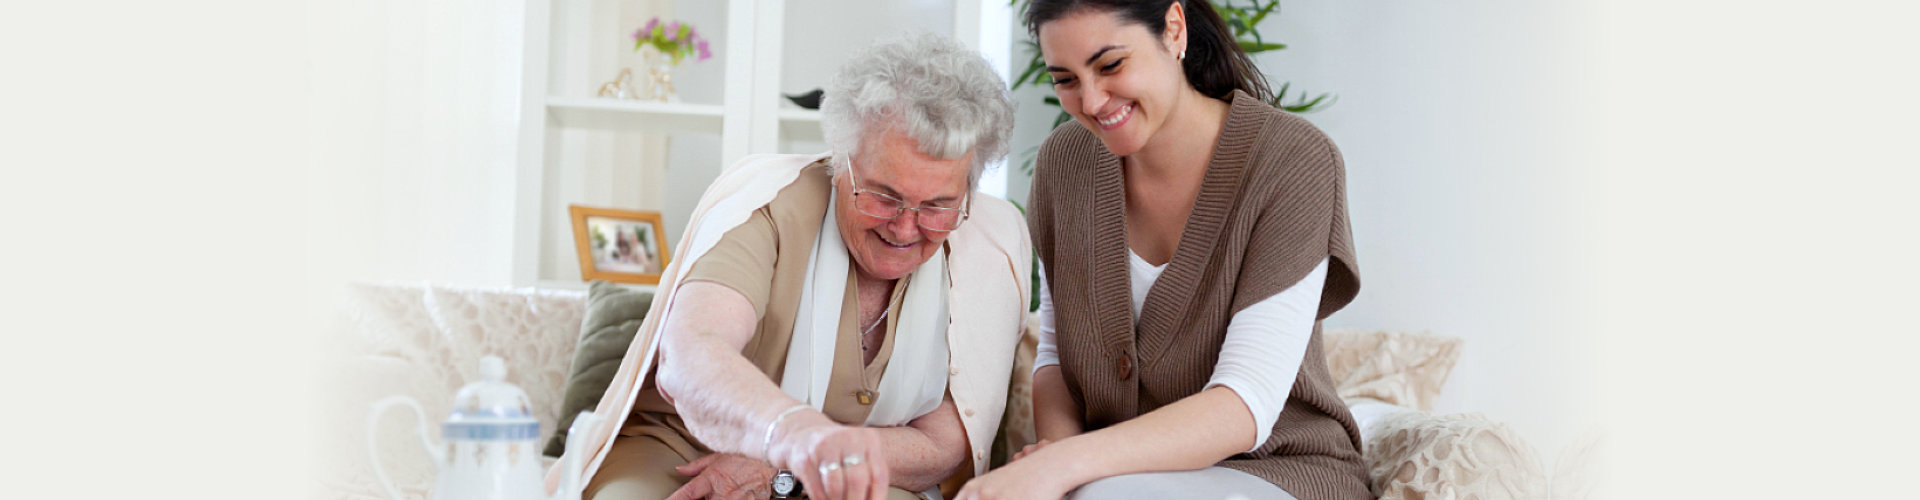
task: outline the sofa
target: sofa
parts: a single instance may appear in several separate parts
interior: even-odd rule
[[[508,380],[526,391],[546,434],[561,420],[562,394],[581,332],[587,290],[467,287],[422,284],[354,284],[345,290],[333,335],[322,342],[316,384],[316,498],[387,499],[369,464],[370,453],[377,454],[404,499],[428,499],[436,471],[416,434],[417,419],[398,411],[372,421],[367,415],[372,402],[391,395],[409,395],[420,402],[436,442],[438,422],[448,414],[450,397],[464,384],[478,378],[479,358],[491,354],[504,357],[508,367]],[[1328,331],[1323,339],[1330,369],[1360,426],[1374,495],[1384,499],[1462,498],[1493,499],[1581,498],[1591,489],[1578,481],[1550,481],[1533,449],[1507,426],[1476,414],[1433,415],[1429,410],[1463,346],[1459,339],[1409,333]],[[1010,383],[1008,411],[996,442],[995,464],[1033,439],[1028,372],[1035,340],[1031,321]]]

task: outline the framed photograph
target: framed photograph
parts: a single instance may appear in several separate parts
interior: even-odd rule
[[[669,258],[665,243],[663,222],[659,212],[636,211],[569,205],[570,212],[583,281],[595,279],[622,283],[657,284]]]

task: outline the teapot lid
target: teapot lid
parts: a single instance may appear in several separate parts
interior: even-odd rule
[[[512,441],[539,439],[539,421],[532,416],[530,402],[525,392],[515,385],[505,382],[506,366],[503,359],[489,354],[480,360],[480,381],[467,384],[455,395],[453,410],[443,425],[443,438],[451,440],[484,441]]]

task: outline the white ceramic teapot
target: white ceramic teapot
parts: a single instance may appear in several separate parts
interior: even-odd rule
[[[506,369],[504,361],[496,356],[486,356],[480,362],[481,381],[467,384],[455,395],[453,411],[442,425],[442,444],[437,445],[427,436],[425,414],[416,400],[405,396],[393,396],[374,403],[369,418],[368,444],[375,474],[388,495],[395,500],[402,499],[381,465],[373,432],[380,416],[395,405],[412,408],[418,420],[417,432],[437,467],[437,480],[431,496],[437,500],[578,500],[580,494],[578,453],[567,454],[566,474],[558,492],[551,497],[546,494],[540,456],[540,424],[530,411],[531,406],[524,391],[505,381]],[[569,430],[568,450],[585,444],[580,441],[600,419],[591,412],[581,412]]]

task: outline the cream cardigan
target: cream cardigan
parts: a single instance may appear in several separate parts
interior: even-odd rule
[[[1022,215],[1007,201],[975,193],[971,198],[970,219],[948,237],[950,272],[948,390],[952,394],[969,443],[975,476],[986,472],[987,456],[1003,414],[1016,346],[1025,323],[1030,287],[1031,245]],[[592,453],[582,457],[581,485],[598,470],[635,401],[643,374],[652,370],[659,345],[659,328],[671,312],[670,305],[692,262],[712,247],[726,231],[684,235],[663,275],[648,314],[594,412],[606,418],[586,435],[583,448],[567,448],[566,453]],[[808,165],[827,155],[750,155],[723,172],[705,191],[688,227],[696,228],[714,224],[731,229],[746,221],[752,212],[767,204]],[[557,490],[567,462],[564,457],[547,472],[548,491]]]

